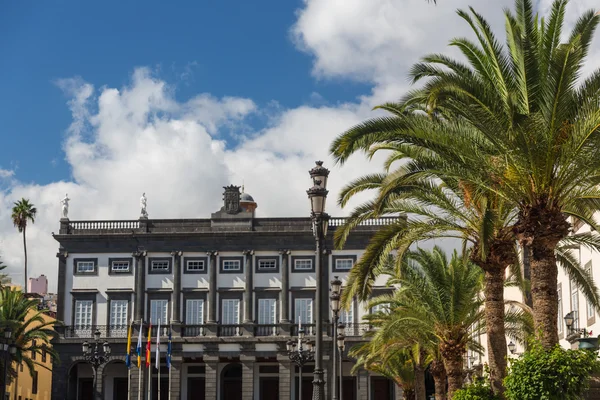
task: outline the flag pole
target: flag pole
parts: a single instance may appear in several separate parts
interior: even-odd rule
[[[151,392],[152,386],[152,367],[150,364],[150,366],[148,369],[148,377],[149,375],[148,384],[148,400],[152,400],[152,390]]]
[[[172,322],[170,319],[169,326],[169,336],[168,341],[167,356],[168,378],[169,385],[168,388],[168,400],[171,400],[171,373],[172,367],[171,362],[172,362],[171,358],[172,348]]]
[[[137,356],[138,378],[138,400],[142,400],[142,378],[141,355],[141,350],[142,342],[141,342],[143,326],[143,320],[140,320],[140,324],[138,336],[138,343],[136,347]]]
[[[160,318],[158,322],[157,336],[156,347],[157,345],[156,352],[156,366],[158,370],[158,400],[162,399],[161,398],[161,381],[160,360]]]

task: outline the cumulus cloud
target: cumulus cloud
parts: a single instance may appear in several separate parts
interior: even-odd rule
[[[51,289],[56,289],[56,243],[50,233],[58,230],[61,198],[67,193],[71,199],[70,218],[74,220],[112,219],[136,219],[139,215],[139,197],[143,191],[147,193],[150,218],[206,218],[221,206],[222,185],[245,183],[246,189],[259,202],[258,216],[307,216],[309,206],[305,192],[310,184],[307,172],[319,158],[331,169],[329,210],[334,215],[346,214],[335,205],[337,193],[348,180],[380,168],[380,159],[370,162],[357,155],[341,168],[328,157],[328,147],[334,137],[349,127],[375,114],[371,110],[374,105],[400,97],[407,88],[407,68],[425,52],[448,51],[446,44],[451,37],[467,35],[467,28],[454,11],[469,4],[468,0],[440,1],[437,7],[422,0],[306,0],[291,31],[295,44],[314,58],[314,74],[320,78],[358,79],[372,83],[372,90],[352,102],[334,105],[313,97],[308,104],[292,109],[283,109],[275,99],[262,106],[248,98],[215,96],[209,93],[200,93],[186,101],[178,101],[174,95],[176,88],[146,67],[133,70],[128,84],[120,88],[99,86],[104,82],[86,82],[84,78],[69,78],[56,81],[56,85],[65,93],[72,118],[63,146],[65,158],[73,171],[70,179],[42,185],[19,182],[11,170],[0,170],[0,179],[10,180],[10,189],[0,193],[0,254],[17,282],[22,281],[22,241],[10,219],[11,204],[22,197],[30,199],[38,209],[37,221],[28,228],[30,276],[45,274],[50,278]],[[512,0],[487,2],[481,11],[490,21],[498,33],[503,31],[501,8],[512,4]],[[246,119],[258,113],[268,120],[264,127],[252,131]]]

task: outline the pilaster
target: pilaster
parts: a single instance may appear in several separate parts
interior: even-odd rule
[[[57,319],[64,322],[68,325],[70,324],[64,321],[66,302],[66,291],[67,293],[66,284],[67,262],[68,252],[61,248],[56,255],[58,259],[58,285],[57,308]]]
[[[218,382],[217,378],[218,366],[218,359],[214,359],[206,360],[205,358],[205,399],[217,399],[217,386]]]
[[[135,278],[135,293],[134,316],[135,324],[139,326],[140,322],[144,320],[144,313],[145,278],[145,261],[146,251],[137,251],[132,253],[132,256],[136,259]]]
[[[209,294],[208,315],[207,324],[216,324],[217,295],[217,261],[218,251],[210,251],[206,253],[209,258]]]
[[[254,360],[241,360],[242,370],[242,400],[253,400],[254,396]]]
[[[182,251],[174,251],[170,253],[173,257],[173,296],[172,300],[173,304],[173,317],[172,322],[175,324],[180,324],[181,320],[181,279],[181,261]]]
[[[253,305],[253,262],[254,250],[244,250],[243,252],[245,264],[244,266],[245,278],[244,305],[244,318],[243,320],[244,324],[249,324],[254,321],[252,313]]]
[[[181,393],[181,371],[183,367],[183,363],[182,362],[181,357],[175,358],[174,357],[171,359],[170,380],[170,400],[179,400]],[[181,355],[181,349],[180,352]]]
[[[283,356],[278,356],[279,364],[279,398],[282,400],[292,400],[292,393],[291,388],[293,381],[294,366],[288,358]]]
[[[367,371],[361,369],[358,373],[358,387],[357,400],[368,400],[369,398],[369,390],[368,392],[369,384],[369,375]]]
[[[289,318],[289,310],[290,312],[289,303],[290,292],[289,273],[289,257],[292,251],[288,250],[281,250],[280,252],[282,260],[281,261],[281,268],[282,286],[280,303],[281,305],[281,324],[288,324],[291,322]]]

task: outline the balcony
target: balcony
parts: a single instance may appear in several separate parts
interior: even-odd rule
[[[236,325],[217,325],[217,335],[220,337],[225,337],[242,336],[243,334],[243,325],[239,324],[234,324]]]
[[[182,325],[181,330],[181,336],[184,337],[202,337],[206,335],[205,325]]]
[[[279,325],[275,324],[256,324],[258,325],[254,325],[254,336],[275,336],[279,335]]]
[[[94,333],[99,330],[101,338],[126,338],[128,333],[128,326],[117,326],[96,325],[92,326],[65,326],[61,328],[64,330],[64,338],[80,338],[89,339],[94,338]],[[57,327],[57,331],[59,331],[61,327]]]

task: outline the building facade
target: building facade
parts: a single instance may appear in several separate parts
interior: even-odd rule
[[[29,278],[27,288],[27,293],[36,293],[42,295],[46,295],[48,292],[48,281],[46,276],[43,274],[36,278]]]
[[[289,360],[285,343],[297,335],[300,322],[308,335],[314,335],[315,263],[315,243],[309,218],[255,218],[256,203],[249,194],[239,192],[239,187],[225,187],[224,206],[208,219],[148,220],[143,196],[141,219],[126,221],[73,221],[61,219],[59,233],[53,236],[59,242],[57,317],[65,324],[54,344],[61,357],[53,378],[53,399],[90,399],[94,390],[105,400],[127,399],[128,389],[132,399],[148,399],[149,387],[153,399],[190,400],[298,399],[298,387],[302,385],[302,399],[310,399],[312,390],[312,363],[303,367],[301,384],[300,371]],[[322,278],[326,286],[335,275],[344,282],[349,270],[360,256],[374,232],[395,218],[367,220],[354,230],[343,250],[328,250],[321,256],[325,266]],[[392,399],[402,395],[389,380],[363,371],[354,376],[349,373],[354,363],[344,354],[342,365],[344,375],[342,386],[345,400]],[[140,323],[145,347],[148,324],[152,322],[152,356],[154,364],[157,323],[161,320],[161,391],[158,397],[158,370],[125,366],[127,325],[134,320],[132,348],[136,345]],[[99,368],[94,389],[91,366],[83,361],[81,346],[83,341],[90,341],[97,329],[112,348],[111,360]],[[368,326],[361,321],[367,311],[363,304],[356,303],[340,317],[346,325],[346,350],[359,341]],[[324,301],[322,313],[326,316],[324,341],[326,392],[331,391],[332,351],[330,301]],[[345,221],[341,218],[331,218],[326,249],[333,249],[334,230]],[[167,369],[166,358],[168,328],[164,321],[169,321],[172,332],[172,351],[171,368]],[[382,277],[375,292],[385,290]]]

